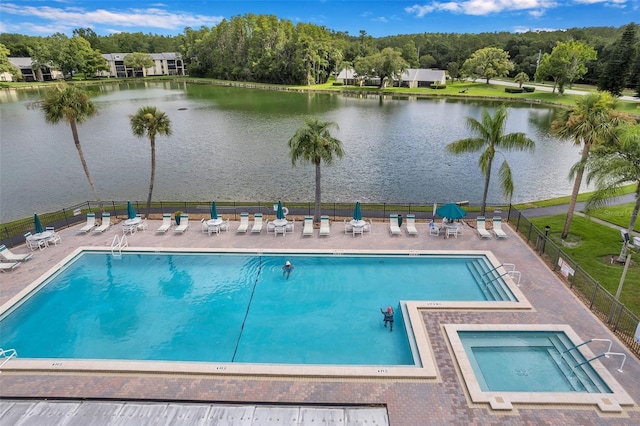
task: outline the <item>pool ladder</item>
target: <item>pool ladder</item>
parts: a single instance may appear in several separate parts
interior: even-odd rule
[[[123,234],[121,237],[119,234],[116,234],[112,242],[111,247],[111,252],[113,257],[120,258],[122,253],[122,248],[124,247],[128,247],[128,242],[126,237],[127,236]]]
[[[576,368],[585,364],[592,363],[590,362],[603,357],[609,358],[611,354],[612,355],[621,356],[623,357],[622,362],[618,371],[623,373],[623,367],[626,361],[626,355],[622,353],[611,352],[612,345],[612,341],[609,339],[590,339],[563,351],[562,355],[575,349],[581,346],[586,345],[592,342],[597,341],[608,342],[609,346],[606,352],[584,361],[572,367],[572,371]]]
[[[0,348],[0,358],[4,358],[4,359],[0,364],[0,368],[12,358],[16,357],[17,359],[17,351],[14,349],[9,349],[5,350]]]

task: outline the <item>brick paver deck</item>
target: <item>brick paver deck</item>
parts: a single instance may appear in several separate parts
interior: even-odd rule
[[[618,372],[619,358],[601,359],[603,364],[636,402],[640,402],[640,362],[582,304],[508,226],[503,226],[510,237],[505,240],[481,240],[467,227],[464,235],[456,239],[430,236],[425,223],[418,224],[419,237],[390,236],[385,223],[375,223],[372,233],[356,237],[344,234],[341,222],[333,223],[329,237],[302,237],[302,227],[296,224],[296,233],[275,237],[271,234],[235,234],[236,223],[232,223],[231,232],[212,237],[202,233],[197,221],[185,235],[156,235],[154,231],[161,223],[153,220],[147,232],[140,232],[128,238],[131,247],[184,247],[302,249],[463,250],[491,250],[502,263],[514,263],[522,274],[521,289],[535,309],[527,312],[450,311],[422,310],[440,375],[438,381],[417,379],[297,378],[197,376],[175,374],[155,375],[106,373],[55,373],[51,374],[4,372],[0,375],[0,397],[130,399],[248,403],[324,404],[329,405],[367,404],[387,406],[391,425],[463,424],[468,425],[528,424],[633,425],[640,424],[640,410],[637,405],[626,407],[618,414],[603,414],[593,407],[516,405],[513,411],[497,412],[484,405],[473,404],[468,399],[447,344],[442,324],[516,324],[568,324],[583,338],[608,338],[614,341],[613,351],[628,354],[623,374]],[[0,303],[4,303],[79,246],[109,246],[114,235],[121,232],[120,226],[116,225],[102,235],[77,235],[77,227],[61,231],[63,244],[35,252],[33,259],[12,272],[0,274]],[[23,245],[12,250],[17,253],[27,252]]]

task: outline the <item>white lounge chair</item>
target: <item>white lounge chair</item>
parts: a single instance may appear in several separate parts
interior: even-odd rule
[[[6,260],[10,262],[19,262],[26,261],[32,258],[33,254],[32,253],[22,254],[15,254],[10,251],[5,245],[0,245],[0,257],[2,257]]]
[[[0,263],[0,271],[6,272],[4,271],[12,270],[19,266],[20,263],[16,262],[6,263]]]
[[[307,216],[304,218],[304,222],[302,235],[305,236],[313,236],[314,231],[313,228],[313,217],[311,216]]]
[[[477,219],[477,231],[481,238],[487,238],[491,239],[491,233],[486,229],[485,222],[485,217],[479,216]]]
[[[321,216],[320,221],[320,226],[319,235],[322,236],[329,236],[330,234],[330,228],[329,217],[327,216]]]
[[[85,225],[79,229],[78,228],[78,233],[86,233],[92,230],[96,225],[95,217],[95,213],[88,213],[87,216],[87,221]]]
[[[103,213],[102,216],[102,221],[101,225],[94,229],[93,232],[96,233],[102,233],[106,230],[111,226],[110,217],[110,213]]]
[[[263,226],[263,215],[259,213],[255,214],[254,215],[254,222],[252,227],[251,230],[252,233],[261,233]]]
[[[172,225],[171,216],[170,214],[163,214],[163,221],[160,227],[156,229],[157,234],[158,233],[165,233],[170,229]]]
[[[498,238],[507,238],[508,236],[501,227],[501,218],[499,217],[494,217],[493,220],[493,232],[497,239]]]
[[[189,227],[189,219],[188,214],[183,214],[181,215],[180,216],[180,225],[179,225],[174,229],[174,233],[183,233],[187,231]]]
[[[390,214],[389,230],[391,235],[400,235],[403,233],[398,225],[398,215],[396,214],[392,214],[391,216]]]
[[[415,215],[409,213],[406,217],[406,230],[408,235],[418,235],[418,232],[415,226]]]
[[[240,223],[237,229],[236,230],[237,233],[245,233],[248,231],[249,223],[249,213],[240,213]]]

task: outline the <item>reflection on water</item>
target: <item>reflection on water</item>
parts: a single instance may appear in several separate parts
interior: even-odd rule
[[[453,156],[444,152],[446,143],[471,136],[465,125],[467,116],[480,118],[483,107],[494,108],[500,103],[451,99],[426,99],[270,91],[172,82],[125,83],[87,86],[100,113],[79,127],[80,138],[89,167],[101,197],[106,200],[146,200],[150,170],[149,140],[132,137],[128,118],[142,106],[152,105],[167,113],[172,122],[173,137],[157,137],[157,170],[153,199],[164,200],[312,201],[314,197],[314,167],[307,165],[291,166],[287,143],[306,118],[311,116],[337,122],[341,128],[334,134],[344,143],[345,157],[331,166],[322,166],[322,195],[325,202],[401,202],[426,203],[468,200],[472,203],[480,203],[483,185],[477,164],[477,155]],[[0,186],[0,221],[7,221],[39,212],[53,210],[92,198],[68,125],[47,125],[40,110],[26,108],[45,93],[41,90],[0,90]],[[579,149],[552,136],[549,129],[555,109],[547,107],[511,104],[506,132],[524,132],[537,143],[536,153],[505,153],[514,173],[515,189],[513,201],[517,202],[569,194],[572,186],[567,176],[570,167],[579,157]],[[505,202],[495,179],[489,194],[489,203]]]

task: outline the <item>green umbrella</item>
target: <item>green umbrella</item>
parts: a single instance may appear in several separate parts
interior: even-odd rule
[[[212,201],[211,210],[211,219],[218,219],[217,211],[216,206],[216,205],[215,201]]]
[[[436,210],[437,214],[442,217],[455,220],[456,219],[460,219],[466,216],[468,214],[464,210],[454,203],[450,203],[444,205]]]
[[[40,220],[37,214],[35,212],[34,215],[34,229],[36,234],[41,233],[43,232],[43,228]]]
[[[353,219],[357,221],[363,220],[362,219],[362,215],[360,203],[361,202],[357,201],[355,206],[353,214]]]
[[[132,219],[136,217],[136,212],[133,206],[129,200],[127,203],[127,211],[128,219]]]
[[[285,213],[284,215],[282,204],[280,200],[279,199],[278,203],[276,215],[277,219],[285,219]]]

